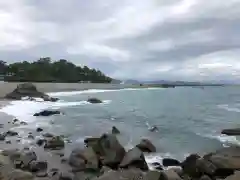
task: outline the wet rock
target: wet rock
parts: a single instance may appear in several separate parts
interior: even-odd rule
[[[201,157],[200,156],[196,154],[192,154],[189,156],[181,163],[182,167],[184,173],[189,175],[189,176],[198,178],[201,177],[202,173],[198,171],[197,167],[196,169],[196,164],[197,160]]]
[[[9,132],[8,130],[5,134],[5,136],[17,136],[19,134],[17,132],[9,130]]]
[[[49,97],[51,96],[45,95],[41,97],[44,101],[48,101],[55,102],[59,100],[59,98]]]
[[[22,168],[26,169],[26,168],[28,169],[30,164],[32,161],[36,161],[37,159],[36,153],[33,151],[27,150],[23,150],[20,155],[20,158],[16,159],[22,161]]]
[[[112,128],[112,134],[120,134],[120,132],[114,125]]]
[[[180,166],[181,164],[178,160],[170,158],[164,158],[162,162],[164,164],[162,165],[166,167],[171,166]]]
[[[59,136],[54,136],[56,137],[52,137],[52,138],[47,140],[44,146],[44,148],[51,149],[60,149],[64,148],[65,145],[63,139]]]
[[[5,139],[5,134],[0,134],[0,141],[4,141]]]
[[[174,171],[170,169],[168,170],[163,171],[163,178],[161,179],[166,180],[182,180],[182,178]]]
[[[12,123],[15,124],[17,122],[19,122],[19,120],[15,118],[16,119],[13,119]]]
[[[128,168],[133,167],[138,168],[144,171],[148,170],[148,166],[146,162],[143,154],[141,150],[136,147],[132,149],[127,152],[124,157],[119,167],[124,168]]]
[[[222,130],[221,134],[224,134],[230,136],[235,136],[240,135],[240,128],[235,128],[233,129],[226,129]]]
[[[42,146],[46,141],[45,139],[38,139],[36,143],[38,146]]]
[[[69,160],[66,158],[62,158],[61,161],[61,163],[65,163]]]
[[[92,147],[97,146],[100,139],[101,138],[92,137],[88,137],[90,138],[86,138],[84,141],[84,142],[87,148],[88,147]]]
[[[31,135],[28,135],[29,140],[30,139],[34,139],[34,136],[30,134]]]
[[[154,169],[159,170],[163,170],[163,168],[161,164],[162,163],[156,162],[152,163],[151,162],[151,166],[155,167],[154,168]]]
[[[41,135],[44,137],[49,138],[54,137],[54,135],[50,133],[45,133]]]
[[[156,152],[156,148],[152,143],[150,140],[146,139],[142,139],[140,143],[137,145],[135,146],[137,147],[143,152]]]
[[[102,101],[96,98],[90,98],[86,101],[93,104],[102,103]]]
[[[36,87],[37,86],[35,86],[31,83],[22,83],[24,84],[19,84],[15,90],[14,88],[14,91],[6,95],[5,98],[8,99],[21,100],[22,98],[27,96],[32,97],[40,97],[46,95],[43,93],[38,91]]]
[[[32,116],[48,116],[60,114],[62,113],[59,111],[47,110],[45,110],[38,113],[36,113]]]
[[[21,142],[21,139],[17,139],[16,142]]]
[[[4,142],[7,144],[11,144],[11,142],[12,141],[8,140]]]
[[[157,126],[153,126],[149,128],[149,131],[153,132],[157,132],[158,131],[158,127]]]
[[[200,173],[201,172],[203,174],[212,175],[210,176],[214,175],[217,169],[215,165],[211,162],[202,158],[198,158],[200,159],[197,159],[196,163],[196,167]]]
[[[42,132],[43,130],[43,129],[39,127],[35,130],[38,132]]]
[[[70,156],[69,160],[69,164],[72,166],[81,170],[88,169],[94,170],[98,170],[99,168],[99,161],[97,156],[93,149],[90,147],[83,149],[77,149],[73,150]]]
[[[32,172],[44,171],[47,170],[48,165],[47,162],[43,161],[39,161],[33,160],[35,161],[31,161],[29,164],[29,170]]]
[[[21,120],[20,125],[27,125],[29,124],[23,121],[22,122]]]

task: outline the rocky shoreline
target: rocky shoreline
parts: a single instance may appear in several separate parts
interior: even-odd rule
[[[31,131],[27,132],[29,141],[27,144],[22,143],[23,138],[19,133],[12,128],[18,126],[26,126],[28,123],[21,119],[17,119],[13,117],[2,116],[2,120],[0,126],[1,130],[0,139],[0,162],[1,166],[0,171],[0,180],[93,180],[188,180],[218,180],[222,179],[229,180],[240,180],[240,146],[227,147],[201,156],[194,154],[189,155],[185,160],[181,161],[171,158],[165,158],[160,162],[153,162],[154,169],[150,169],[145,159],[145,155],[157,152],[153,142],[147,139],[143,139],[130,150],[126,150],[118,141],[118,137],[121,132],[115,127],[113,127],[111,133],[105,133],[98,137],[91,137],[85,138],[84,142],[85,146],[80,146],[72,148],[70,154],[66,152],[70,145],[71,141],[63,135],[57,135],[53,133],[44,131],[44,128],[39,127]],[[34,91],[37,89],[31,87]],[[41,97],[44,94],[40,93]]]

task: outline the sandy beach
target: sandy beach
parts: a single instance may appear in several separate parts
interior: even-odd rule
[[[136,85],[131,85],[113,84],[105,84],[81,83],[33,83],[37,88],[39,91],[44,92],[55,92],[74,91],[78,91],[90,89],[112,89],[131,88],[136,87]],[[4,82],[0,82],[0,98],[2,98],[8,93],[12,91],[16,88],[19,83],[12,83]]]

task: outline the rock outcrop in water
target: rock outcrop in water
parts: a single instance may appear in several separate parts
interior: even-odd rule
[[[31,97],[29,98],[36,97],[41,98],[45,101],[54,101],[54,102],[58,100],[59,99],[51,97],[44,93],[37,90],[36,86],[31,83],[22,83],[24,84],[19,84],[16,89],[15,89],[10,93],[9,93],[4,97],[7,99],[20,100],[25,97]]]
[[[32,116],[49,116],[61,114],[61,112],[59,111],[47,110],[45,110],[38,113],[36,113]]]
[[[236,128],[232,129],[226,129],[222,130],[222,132],[220,133],[231,136],[235,136],[240,135],[240,128]]]
[[[94,104],[98,104],[103,102],[99,99],[95,98],[88,98],[87,102]]]

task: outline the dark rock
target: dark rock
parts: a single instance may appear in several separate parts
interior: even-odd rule
[[[63,139],[59,136],[54,136],[56,137],[52,137],[52,138],[47,140],[44,146],[44,148],[53,149],[60,149],[64,148],[65,144],[64,146],[64,142]]]
[[[139,180],[144,179],[144,175],[142,171],[138,169],[123,169],[125,170],[117,171],[110,171],[95,179],[93,180]],[[85,179],[80,179],[82,178],[76,179],[78,178],[74,179],[75,180],[87,180]],[[79,177],[81,177],[80,175]],[[150,178],[149,180],[151,180]]]
[[[201,177],[202,173],[198,171],[198,169],[196,167],[196,162],[200,157],[200,156],[196,154],[192,154],[186,158],[181,164],[182,164],[182,168],[184,173],[187,174],[192,177],[197,177],[197,178]]]
[[[23,121],[21,121],[20,124],[23,125],[27,125],[29,124]]]
[[[158,131],[158,127],[156,126],[151,126],[153,127],[149,128],[149,131],[153,132],[157,132]]]
[[[90,98],[86,101],[93,104],[102,103],[102,101],[96,98]]]
[[[42,146],[46,141],[45,139],[38,139],[36,143],[38,146]]]
[[[101,170],[100,171],[101,175],[102,174],[106,173],[112,170],[111,168],[106,166],[102,166]]]
[[[9,130],[9,132],[8,130],[5,134],[5,136],[17,136],[19,134],[17,132]]]
[[[22,98],[27,96],[32,97],[41,97],[45,95],[44,93],[38,91],[36,87],[37,86],[35,86],[31,83],[22,83],[24,84],[19,84],[16,89],[12,92],[6,95],[5,98],[8,99],[21,100]]]
[[[23,150],[25,151],[22,151],[19,159],[16,159],[22,161],[23,165],[22,168],[29,168],[29,166],[32,161],[36,161],[37,159],[36,153],[33,151],[27,150]]]
[[[150,165],[154,166],[154,169],[159,170],[163,170],[163,169],[162,165],[158,162],[155,162]]]
[[[58,98],[51,97],[47,95],[45,95],[41,97],[44,101],[48,101],[55,102],[59,100]]]
[[[215,165],[209,161],[202,158],[198,158],[200,159],[197,159],[196,164],[196,168],[199,169],[197,170],[203,174],[212,175],[210,176],[214,175],[217,169]]]
[[[32,116],[49,116],[59,114],[61,114],[61,112],[59,111],[47,110],[45,110],[38,113],[36,113]]]
[[[240,171],[236,171],[233,175],[227,177],[225,180],[240,180]]]
[[[222,130],[221,134],[224,134],[230,136],[235,136],[240,135],[240,128],[235,128],[233,129],[226,129]]]
[[[15,118],[16,119],[13,119],[12,123],[15,124],[13,123],[19,122],[19,120]]]
[[[0,134],[0,141],[4,141],[5,139],[5,134]]]
[[[102,160],[102,164],[110,167],[115,168],[119,165],[123,158],[125,154],[125,150],[121,144],[120,144],[115,135],[111,134],[105,134],[103,135],[102,135],[97,143],[93,146],[92,147],[95,152],[100,156]]]
[[[55,136],[54,135],[50,133],[45,133],[41,135],[44,137],[50,138]]]
[[[61,159],[61,163],[66,163],[68,160],[69,159],[63,158]]]
[[[38,132],[42,132],[43,130],[43,129],[39,127],[35,130]]]
[[[69,159],[69,163],[70,165],[83,170],[85,169],[98,170],[99,168],[99,162],[98,158],[96,154],[92,148],[93,147],[87,147],[89,148],[81,149],[77,149],[73,150],[71,154]]]
[[[84,141],[84,142],[87,148],[88,147],[92,147],[98,144],[98,143],[100,139],[101,138],[89,137],[91,138],[86,138]]]
[[[121,168],[128,168],[133,167],[138,168],[145,171],[148,170],[148,166],[146,162],[142,151],[136,147],[132,149],[127,152],[124,157],[120,165]]]
[[[21,139],[17,139],[16,142],[21,142]]]
[[[136,145],[136,147],[137,147],[143,152],[156,152],[156,148],[152,143],[150,140],[146,139],[142,139],[140,143],[141,144]]]
[[[11,144],[11,142],[12,141],[8,140],[4,142],[7,144]]]
[[[34,161],[36,160],[32,161],[29,163],[29,170],[32,172],[44,171],[47,170],[48,165],[47,162],[43,161]]]
[[[120,132],[114,125],[112,128],[112,134],[120,134]]]
[[[30,134],[31,135],[28,135],[29,140],[30,139],[34,139],[34,136]]]
[[[7,156],[13,161],[19,158],[20,158],[21,154],[19,150],[20,149],[6,149],[8,150],[3,150],[2,153],[3,156]]]
[[[15,168],[20,169],[23,165],[22,161],[20,160],[14,160],[14,162],[13,163]]]
[[[162,162],[164,164],[162,165],[166,167],[171,166],[180,166],[181,164],[178,160],[170,158],[164,158]]]
[[[182,180],[182,179],[174,170],[168,169],[170,170],[164,170],[163,173],[163,177],[160,179],[165,180]]]

